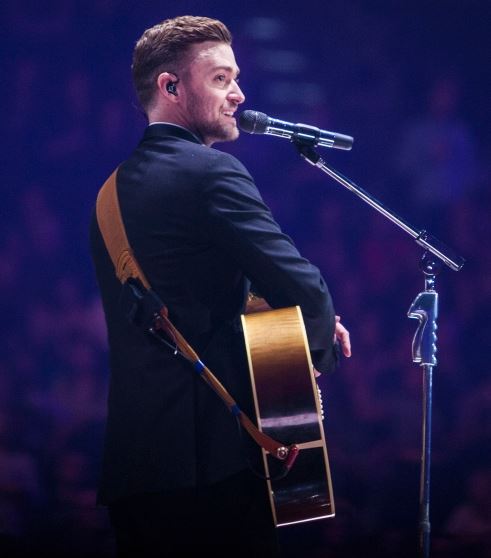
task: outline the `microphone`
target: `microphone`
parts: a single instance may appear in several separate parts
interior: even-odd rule
[[[261,112],[250,110],[246,110],[239,115],[239,127],[244,131],[253,134],[264,134],[277,136],[294,140],[297,139],[310,143],[314,146],[319,146],[347,150],[351,150],[354,139],[353,137],[320,129],[316,127],[300,123],[292,123],[272,118]]]

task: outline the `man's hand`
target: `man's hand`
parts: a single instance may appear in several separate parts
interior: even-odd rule
[[[341,347],[344,357],[351,357],[351,348],[350,335],[348,330],[341,324],[340,320],[341,320],[340,316],[335,316],[336,322],[335,329],[334,342],[338,341]]]
[[[344,356],[349,357],[351,356],[351,348],[350,335],[348,330],[341,324],[340,320],[340,316],[335,316],[336,322],[335,327],[334,342],[338,341],[341,347]],[[320,377],[321,373],[313,367],[314,375],[315,378]]]

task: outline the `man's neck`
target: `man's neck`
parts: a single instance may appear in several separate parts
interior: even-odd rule
[[[157,120],[149,122],[149,126],[155,125],[158,124],[163,124],[177,127],[186,131],[194,136],[199,142],[200,143],[204,145],[202,141],[195,133],[191,131],[187,128],[181,125],[172,122],[161,120]]]

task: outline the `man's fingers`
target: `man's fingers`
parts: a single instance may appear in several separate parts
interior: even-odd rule
[[[335,329],[335,337],[339,342],[341,346],[344,356],[349,357],[351,356],[351,348],[350,335],[348,331],[337,319]]]

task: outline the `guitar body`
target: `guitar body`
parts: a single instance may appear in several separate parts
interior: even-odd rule
[[[291,469],[286,476],[275,480],[275,475],[278,471],[279,461],[263,449],[263,456],[271,504],[275,525],[282,526],[325,518],[333,517],[335,513],[330,472],[321,412],[321,403],[311,360],[305,328],[299,306],[242,315],[242,320],[259,429],[285,445],[296,444],[300,451]]]

